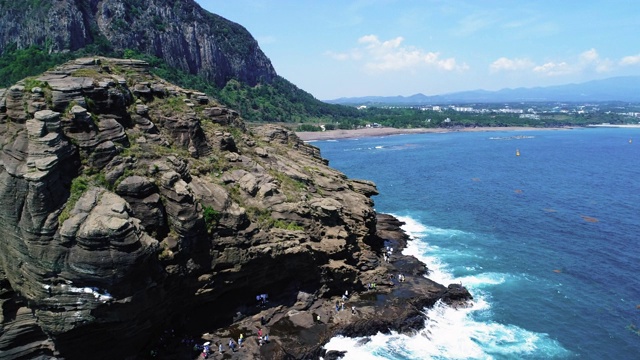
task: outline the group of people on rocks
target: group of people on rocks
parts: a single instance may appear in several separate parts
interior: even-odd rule
[[[233,338],[229,339],[228,346],[230,351],[235,352],[242,348],[245,341],[244,334],[241,332],[236,343]],[[211,352],[211,342],[207,341],[202,345],[195,345],[194,350],[202,351],[201,354],[204,359],[206,359],[210,356]],[[257,340],[259,345],[261,346],[269,342],[269,336],[266,332],[263,336],[263,330],[259,327],[257,332],[258,338]],[[222,342],[217,342],[215,346],[220,354],[224,354],[224,347]]]
[[[340,301],[336,300],[335,306],[336,312],[343,311],[345,308],[345,301],[348,300],[349,296],[349,293],[347,289],[344,294],[342,296],[342,301]],[[351,306],[352,314],[356,314],[356,310],[355,306]],[[319,315],[318,318],[319,320]]]
[[[391,257],[393,253],[393,248],[389,246],[386,246],[386,252],[383,253],[383,257],[386,263],[390,262]]]
[[[265,293],[263,294],[256,295],[256,300],[258,304],[260,307],[264,307],[268,301],[268,294]]]
[[[258,328],[258,333],[257,331],[258,337],[258,343],[261,347],[264,344],[269,342],[269,336],[268,334],[264,334],[263,336],[262,328]]]

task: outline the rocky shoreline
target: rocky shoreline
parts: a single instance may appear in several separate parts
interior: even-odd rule
[[[306,359],[322,356],[322,346],[334,335],[364,336],[388,330],[411,331],[424,325],[422,310],[440,299],[452,303],[470,297],[464,288],[439,285],[424,277],[428,269],[415,258],[400,255],[408,240],[396,218],[376,214],[372,197],[379,192],[372,181],[352,179],[328,165],[318,149],[285,128],[268,124],[248,130],[238,112],[221,106],[203,93],[181,88],[151,74],[147,63],[130,59],[86,58],[75,60],[0,91],[0,240],[0,323],[0,359],[83,359],[87,357],[127,359],[141,358],[192,359],[199,356],[194,344],[224,342],[224,358]],[[228,350],[229,339],[237,340],[242,333],[247,345],[235,353]],[[256,342],[259,326],[271,339],[262,347]],[[345,310],[336,311],[336,304],[346,292]],[[269,303],[259,304],[255,297],[268,294]],[[388,262],[386,258],[387,246],[394,249]],[[407,280],[397,282],[401,273]]]
[[[400,227],[403,223],[391,215],[377,214],[377,236],[382,242],[377,254],[380,265],[373,275],[366,279],[360,279],[362,284],[375,284],[374,288],[365,287],[348,289],[348,297],[336,296],[325,298],[302,292],[295,292],[278,296],[270,295],[268,302],[238,307],[244,309],[244,313],[238,313],[236,321],[190,341],[181,340],[179,353],[156,348],[153,358],[166,359],[176,359],[178,355],[185,359],[196,359],[205,357],[193,347],[209,341],[211,348],[210,359],[319,359],[339,359],[345,353],[334,351],[326,351],[323,347],[333,336],[364,337],[394,331],[401,333],[412,333],[424,327],[425,316],[424,308],[433,306],[439,299],[452,306],[465,306],[472,297],[465,287],[458,284],[451,284],[446,287],[427,278],[429,268],[414,257],[401,254],[409,239],[407,235]],[[243,337],[243,346],[232,351],[229,346],[230,339],[237,345],[241,333]],[[393,249],[388,261],[384,260],[387,247]],[[268,341],[264,342],[259,339],[268,334]],[[222,344],[223,353],[218,351],[218,344]],[[404,281],[398,280],[401,273]]]

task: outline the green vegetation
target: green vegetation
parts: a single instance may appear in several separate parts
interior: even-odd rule
[[[75,77],[86,77],[94,79],[98,79],[102,77],[104,77],[105,76],[98,71],[93,69],[88,69],[84,68],[86,69],[79,69],[72,72],[71,75]]]
[[[281,220],[275,220],[272,225],[274,228],[278,228],[291,231],[301,231],[305,228],[299,225],[294,222],[288,222]]]
[[[74,207],[77,202],[80,198],[90,186],[91,182],[91,178],[85,175],[81,175],[81,176],[74,178],[71,184],[70,195],[65,206],[65,207],[59,216],[58,221],[60,225],[69,218],[70,212]]]
[[[24,78],[25,90],[27,92],[31,92],[32,89],[37,87],[44,88],[48,87],[47,83],[38,80],[34,78],[26,78],[25,80]]]
[[[49,0],[22,0],[18,1],[14,0],[0,0],[0,5],[1,7],[10,11],[19,11],[38,10],[42,12],[47,12],[50,8],[53,3]]]
[[[291,231],[295,231],[304,230],[304,228],[293,221],[289,222],[279,219],[273,219],[269,210],[255,207],[247,207],[247,213],[251,219],[255,220],[261,227],[270,228],[277,228]]]
[[[203,211],[203,216],[207,230],[210,234],[214,228],[218,225],[219,221],[221,218],[221,214],[210,206],[204,206]]]
[[[7,87],[27,77],[37,75],[55,66],[63,63],[73,58],[72,53],[52,53],[50,54],[40,47],[34,46],[24,49],[17,49],[16,44],[9,44],[0,58],[0,87]]]
[[[599,110],[585,112],[569,111],[579,107],[577,103],[572,107],[564,104],[565,108],[558,109],[556,103],[533,103],[527,104],[517,103],[510,106],[503,104],[474,104],[485,109],[481,112],[460,112],[446,108],[441,111],[425,110],[418,107],[396,107],[392,108],[378,107],[372,107],[359,110],[361,114],[359,121],[351,123],[354,127],[375,123],[385,126],[399,128],[434,128],[479,127],[495,127],[514,126],[537,127],[580,126],[605,122],[613,124],[619,124],[632,121],[632,120],[612,111],[618,105],[614,104],[601,104]],[[517,113],[503,113],[499,109],[506,106],[513,108],[524,108],[535,107],[538,118],[522,117]],[[344,128],[345,123],[341,122],[338,127]],[[632,111],[635,107],[631,107],[628,111]]]
[[[303,182],[292,178],[281,172],[273,170],[269,170],[269,174],[273,177],[279,182],[280,186],[280,190],[285,194],[287,201],[291,202],[299,200],[300,196],[306,189],[306,184]]]
[[[220,92],[218,97],[222,102],[239,111],[244,118],[251,121],[322,124],[345,120],[361,116],[356,109],[344,106],[327,104],[316,99],[310,94],[300,89],[285,79],[279,76],[270,84],[260,84],[253,87],[234,80],[229,81]]]
[[[296,131],[311,132],[323,131],[321,127],[317,125],[307,124],[300,124],[296,129]]]

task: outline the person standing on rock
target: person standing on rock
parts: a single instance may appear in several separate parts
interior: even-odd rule
[[[243,335],[241,332],[239,336],[238,343],[239,347],[242,348],[243,339]]]
[[[209,356],[210,351],[210,347],[208,343],[205,343],[203,346],[203,353],[202,351],[203,358],[207,359]]]

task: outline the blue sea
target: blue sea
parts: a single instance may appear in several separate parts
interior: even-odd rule
[[[413,255],[425,262],[431,271],[430,278],[443,284],[462,282],[475,297],[471,307],[457,310],[440,304],[428,310],[424,329],[415,335],[377,335],[366,340],[335,337],[325,347],[331,350],[346,350],[349,359],[640,359],[640,129],[598,129],[548,130],[513,132],[470,132],[400,135],[384,137],[313,142],[333,166],[350,177],[373,180],[381,193],[373,198],[377,212],[393,214],[405,222],[404,228],[413,238],[404,253]]]

